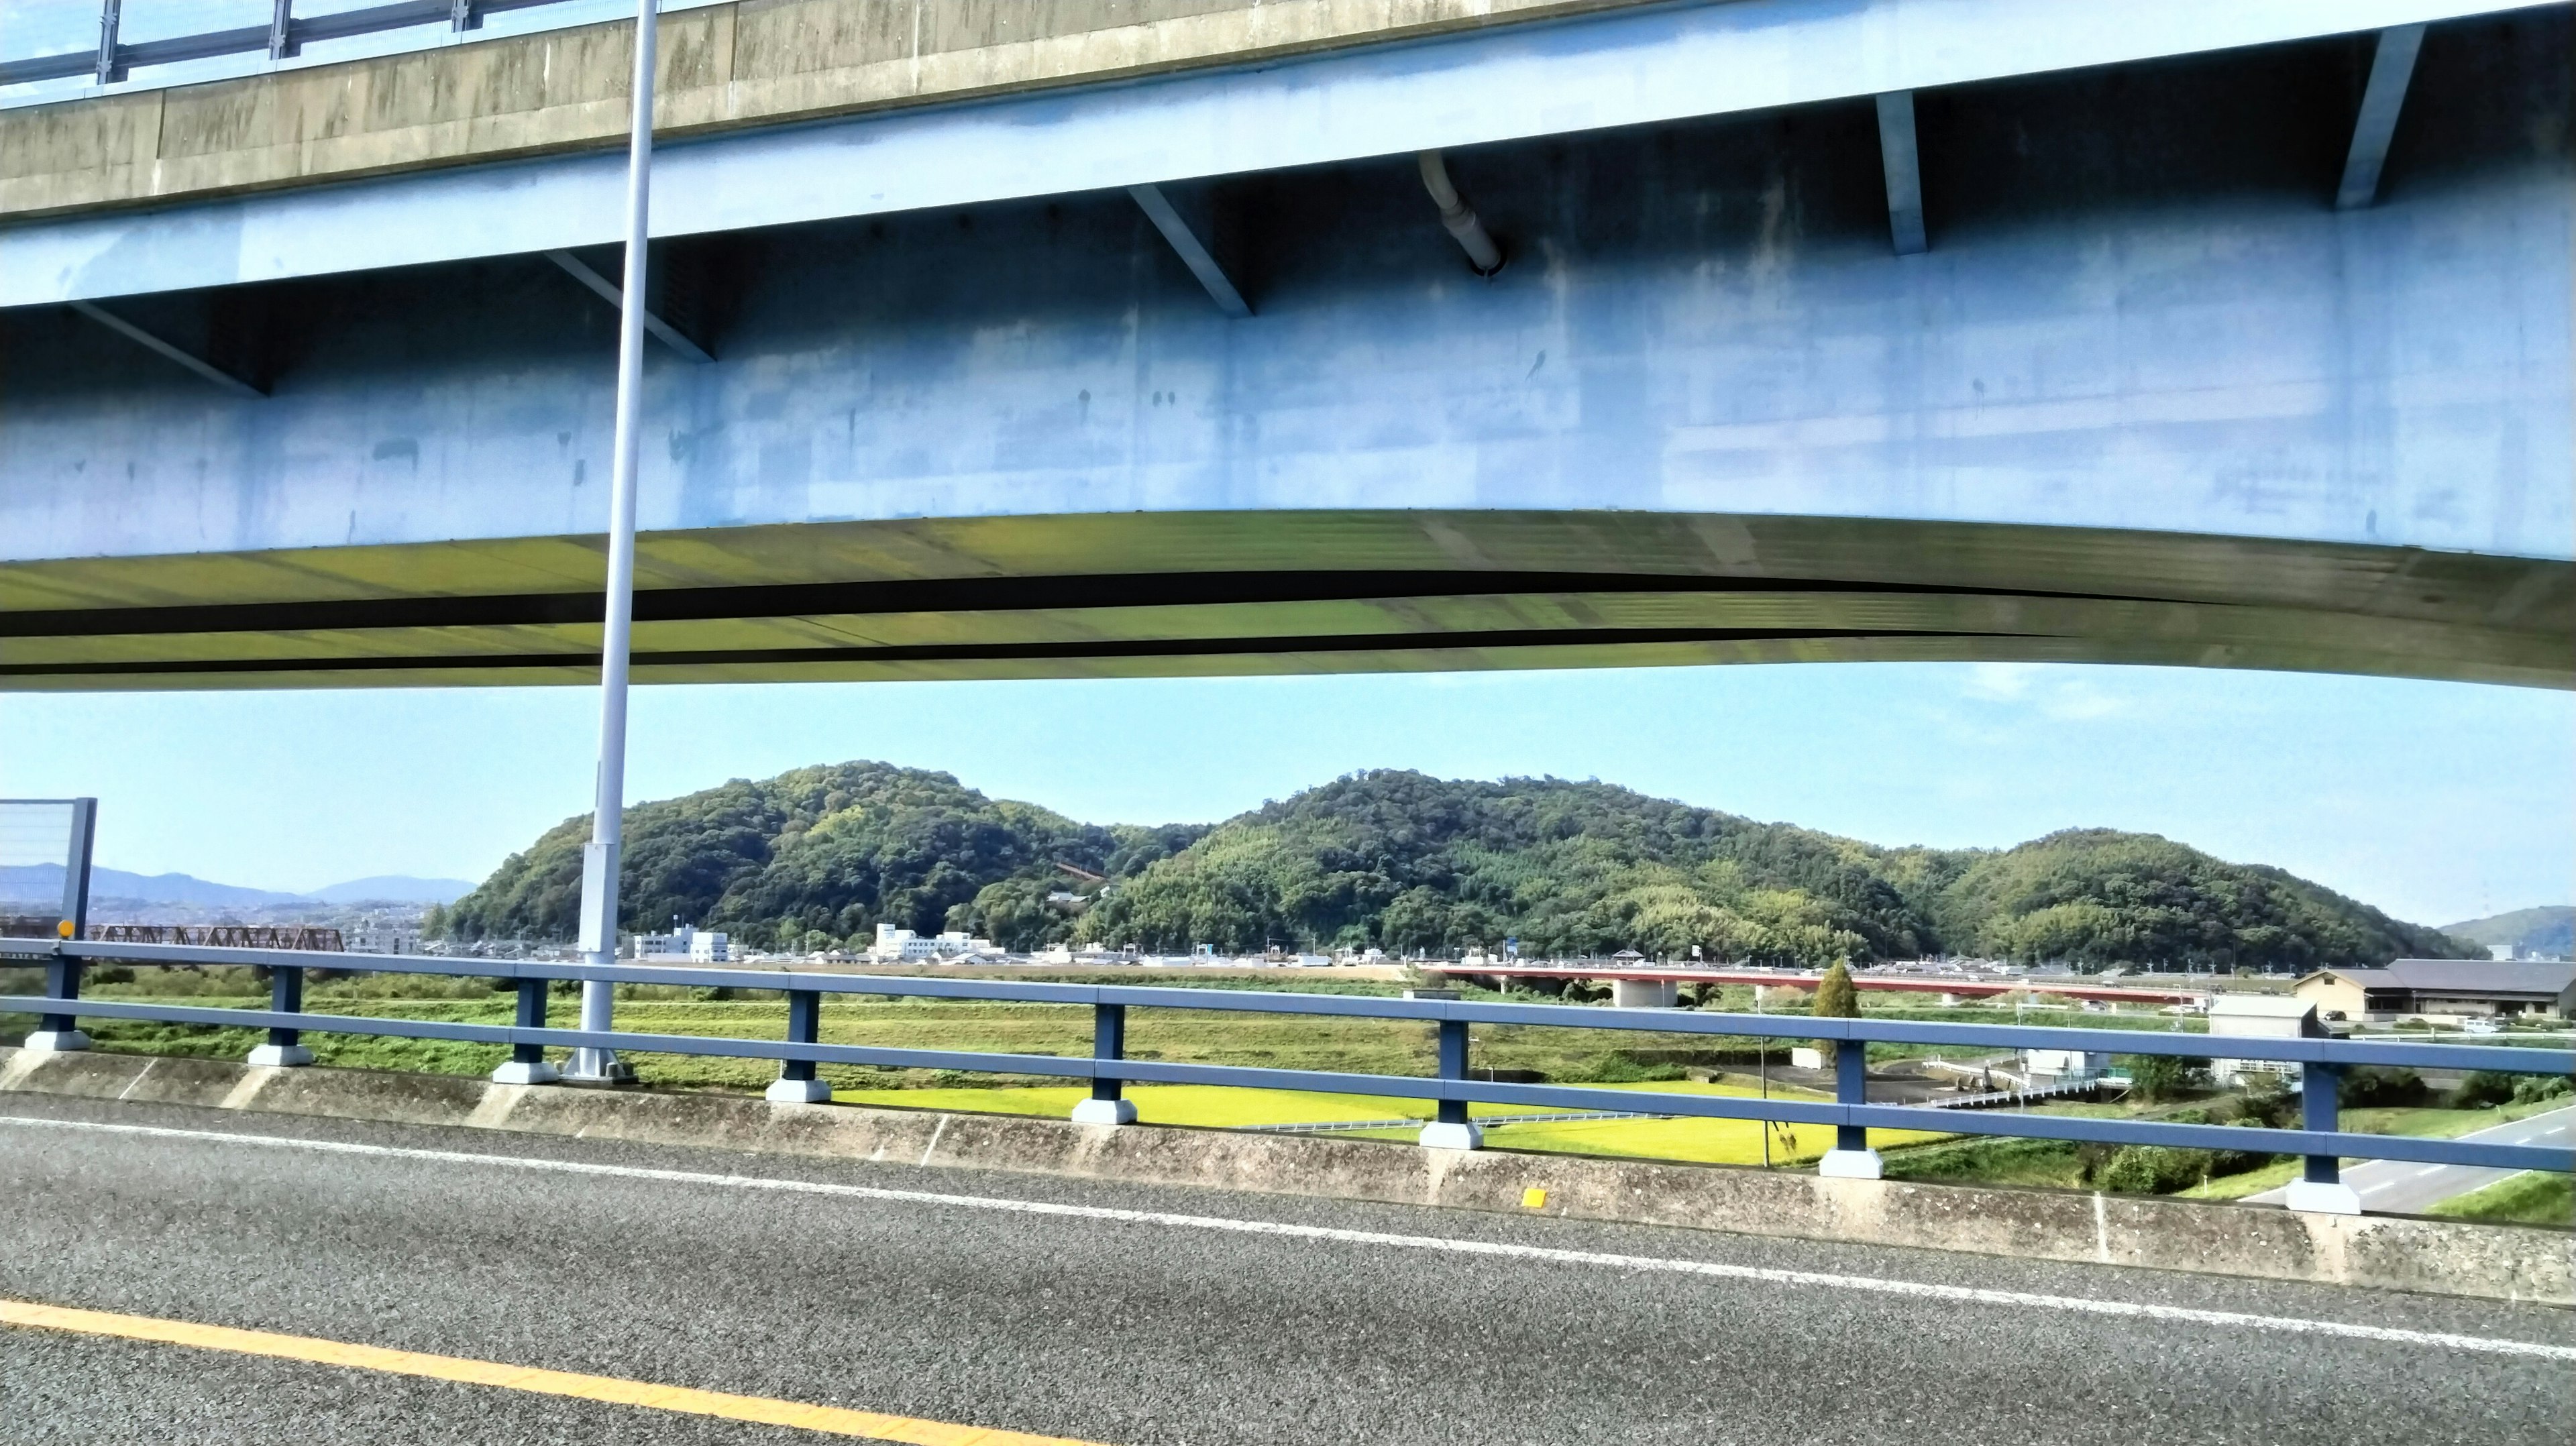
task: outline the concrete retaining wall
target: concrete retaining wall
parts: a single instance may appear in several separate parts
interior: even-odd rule
[[[216,195],[422,167],[622,144],[628,125],[633,23],[618,21],[227,80],[0,112],[0,215],[28,215]],[[1627,0],[1075,0],[1040,7],[1023,0],[752,0],[677,11],[661,19],[656,90],[656,132],[676,136],[1220,65],[1638,3]]]
[[[2399,1217],[2314,1217],[2258,1207],[2137,1197],[1826,1179],[1806,1174],[1501,1152],[1440,1152],[1384,1143],[1138,1126],[1108,1129],[1040,1119],[819,1105],[778,1105],[743,1096],[504,1086],[464,1077],[324,1069],[259,1069],[223,1062],[110,1054],[40,1055],[0,1050],[0,1090],[350,1119],[455,1126],[943,1167],[987,1169],[1519,1213],[1527,1189],[1546,1191],[1544,1213],[1580,1218],[2346,1285],[2576,1306],[2576,1255],[2568,1231]]]

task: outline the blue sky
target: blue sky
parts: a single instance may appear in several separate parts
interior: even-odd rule
[[[1594,776],[1693,803],[1887,843],[2002,847],[2058,828],[2098,824],[2165,834],[2234,860],[2275,863],[2417,921],[2436,923],[2576,896],[2576,698],[2557,692],[2329,676],[2080,666],[1874,664],[1324,678],[653,688],[636,693],[628,797],[645,800],[821,761],[874,758],[953,772],[969,785],[1095,821],[1213,820],[1357,768],[1411,767],[1446,776]],[[99,795],[101,864],[291,890],[384,872],[477,879],[544,828],[588,807],[596,722],[592,689],[0,696],[0,797]]]

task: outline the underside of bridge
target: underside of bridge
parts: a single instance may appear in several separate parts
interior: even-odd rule
[[[1834,660],[2074,660],[2305,669],[2576,687],[2574,28],[2564,7],[2432,26],[2367,206],[2340,208],[2375,39],[2335,36],[1920,90],[1897,113],[1868,95],[1449,147],[1445,163],[1506,259],[1482,278],[1443,227],[1412,153],[989,200],[676,234],[657,244],[634,659],[639,681],[1105,676]],[[0,689],[581,683],[596,676],[615,313],[595,294],[619,258],[578,244],[188,286],[99,287],[116,255],[163,255],[195,213],[167,212],[64,276],[61,302],[35,305],[23,271],[0,314]],[[542,192],[534,170],[477,193],[351,188],[348,202],[409,247]],[[1087,104],[1080,91],[1025,119],[1033,137]]]
[[[730,527],[656,532],[641,537],[633,667],[639,681],[701,681],[1122,676],[1866,660],[2100,661],[2385,673],[2557,686],[2568,683],[2569,576],[2564,564],[2436,552],[2116,530],[1636,512],[1287,511],[1141,513]],[[33,688],[433,685],[587,682],[595,677],[604,564],[597,537],[566,537],[27,564],[0,571],[0,687]]]

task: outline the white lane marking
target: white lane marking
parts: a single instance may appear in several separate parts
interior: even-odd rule
[[[553,1173],[935,1205],[1019,1214],[1172,1227],[1599,1267],[1645,1273],[1666,1273],[1927,1299],[2427,1346],[2498,1355],[2576,1361],[2576,1346],[2141,1303],[2100,1300],[1879,1278],[1294,1224],[750,1176],[730,1175],[238,1133],[0,1115],[0,1125],[101,1133]]]

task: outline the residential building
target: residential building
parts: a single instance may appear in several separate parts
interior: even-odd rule
[[[2038,1090],[2095,1083],[2111,1071],[2110,1055],[2107,1051],[2032,1049],[2022,1051],[2022,1066],[2027,1089]]]
[[[2576,1014],[2576,961],[2543,961],[2399,959],[2382,968],[2335,968],[2316,971],[2297,981],[2297,996],[2312,1003],[2323,1017],[2383,1023],[2408,1018],[2449,1019],[2504,1017],[2534,1013],[2565,1018]]]
[[[422,936],[417,924],[385,920],[381,915],[368,914],[353,925],[343,926],[341,930],[342,946],[346,952],[382,955],[417,955],[423,952]]]
[[[2319,1019],[2316,1003],[2306,998],[2223,992],[2212,997],[2208,1009],[2208,1030],[2213,1038],[2285,1038],[2322,1037],[2327,1033]],[[2301,1067],[2292,1062],[2222,1058],[2212,1059],[2212,1078],[2222,1086],[2241,1084],[2251,1075],[2270,1075],[2293,1081],[2301,1076]]]
[[[731,961],[729,936],[725,933],[700,930],[681,924],[668,933],[636,935],[630,947],[630,956],[640,961],[706,963],[725,963]]]
[[[974,937],[963,931],[947,931],[931,937],[918,936],[913,930],[898,928],[882,922],[877,925],[875,942],[866,956],[875,963],[935,962],[996,953],[991,941]]]

